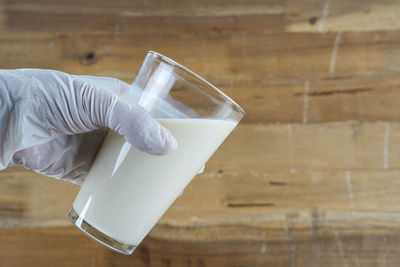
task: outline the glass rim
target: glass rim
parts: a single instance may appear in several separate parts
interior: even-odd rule
[[[152,54],[160,58],[164,61],[188,73],[198,79],[212,89],[217,93],[225,100],[234,106],[237,111],[243,115],[245,115],[245,112],[242,107],[238,104],[231,98],[208,81],[189,69],[166,56],[160,53],[156,52],[152,50],[150,50],[146,52],[148,53],[146,54]]]

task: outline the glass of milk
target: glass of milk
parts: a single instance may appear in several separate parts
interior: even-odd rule
[[[109,132],[68,215],[71,222],[86,234],[107,247],[124,254],[131,254],[160,218],[231,132],[244,115],[243,109],[230,98],[207,81],[178,63],[158,53],[149,51],[132,85],[132,90],[122,95],[121,99],[129,104],[142,106],[165,127],[168,128],[177,141],[179,147],[170,154],[163,156],[150,155],[134,148],[115,132]]]

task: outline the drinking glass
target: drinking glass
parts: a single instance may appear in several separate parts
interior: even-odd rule
[[[150,155],[133,147],[115,132],[110,130],[73,204],[68,216],[71,222],[83,232],[105,246],[124,254],[131,254],[151,229],[234,128],[244,115],[243,109],[230,98],[207,81],[185,67],[158,53],[149,51],[133,83],[130,91],[120,97],[130,105],[140,105],[172,133],[178,144],[177,149],[165,156]]]

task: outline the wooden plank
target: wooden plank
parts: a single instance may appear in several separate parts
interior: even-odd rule
[[[282,13],[282,3],[278,0],[271,0],[265,1],[261,0],[243,0],[221,1],[205,0],[193,2],[181,0],[165,1],[159,0],[146,2],[117,0],[112,2],[105,0],[99,1],[89,0],[83,1],[75,0],[71,1],[63,0],[55,2],[48,0],[39,0],[34,2],[25,0],[6,1],[5,6],[7,10],[29,13],[38,13],[92,15],[117,14],[123,16],[137,16],[141,17],[146,16],[185,16],[190,17],[197,16],[202,17],[236,15],[234,16],[265,14],[278,14]]]
[[[31,12],[15,10],[7,10],[7,30],[10,32],[41,32],[44,28],[46,32],[60,32],[111,33],[116,35],[130,33],[176,33],[178,28],[180,32],[193,32],[197,33],[202,32],[207,32],[216,34],[238,32],[256,32],[260,33],[283,31],[283,15],[244,15],[237,17],[236,15],[203,17],[191,16],[178,17],[174,16],[126,16],[118,14],[85,14],[87,15],[65,13],[61,14],[53,13],[43,13],[47,10],[42,10],[35,12]]]
[[[269,17],[276,23],[259,25],[254,25],[254,29],[261,29],[266,26],[275,31],[285,30],[289,32],[361,31],[394,30],[400,29],[400,24],[397,19],[400,14],[400,8],[396,0],[386,1],[373,0],[366,3],[361,1],[341,1],[319,0],[308,1],[304,0],[278,1],[274,0],[264,1],[242,1],[238,0],[230,1],[228,6],[224,1],[215,1],[205,0],[195,3],[184,1],[152,1],[145,4],[134,1],[129,2],[113,1],[113,5],[106,1],[59,1],[55,3],[51,1],[36,1],[37,4],[33,4],[29,1],[8,1],[0,5],[5,9],[8,19],[8,29],[12,31],[40,30],[55,31],[128,31],[132,28],[127,26],[136,24],[136,18],[147,17],[150,24],[156,24],[163,30],[176,17],[183,18],[183,22],[194,17],[211,19],[219,17],[231,16],[240,17],[242,23],[246,16],[258,16]],[[273,20],[275,15],[286,19]],[[193,28],[198,31],[202,29],[201,25],[200,28]]]
[[[372,234],[390,235],[400,219],[399,211],[399,190],[398,171],[375,172],[353,171],[351,172],[299,172],[288,175],[284,173],[271,173],[267,175],[245,174],[239,176],[225,174],[217,175],[204,174],[196,178],[188,187],[182,197],[175,202],[152,231],[152,237],[190,241],[215,239],[222,240],[236,240],[240,239],[255,240],[269,228],[266,240],[287,239],[285,232],[289,222],[295,224],[296,236],[304,238],[313,236],[317,223],[321,236],[333,227],[346,236],[357,234],[362,229]],[[64,182],[54,181],[25,171],[19,172],[14,169],[15,177],[7,178],[2,174],[2,184],[0,218],[1,227],[42,226],[67,226],[71,224],[65,218],[79,187]],[[13,203],[20,203],[19,207]],[[260,229],[255,231],[254,226]]]
[[[55,228],[16,228],[0,229],[0,263],[4,266],[77,266],[96,266],[100,267],[113,266],[250,266],[374,266],[396,266],[400,264],[398,256],[399,251],[398,244],[400,237],[398,229],[391,235],[386,237],[379,236],[365,232],[361,235],[346,237],[341,236],[339,232],[333,232],[324,239],[302,240],[293,236],[293,243],[282,241],[269,242],[260,237],[258,241],[238,240],[222,241],[216,240],[195,242],[173,241],[147,237],[140,247],[130,256],[121,255],[100,246],[75,229],[63,227]]]
[[[342,1],[320,0],[298,0],[294,1],[286,1],[284,8],[284,12],[288,14],[286,17],[286,31],[301,32],[345,31],[364,32],[362,31],[395,30],[400,29],[400,23],[398,19],[400,12],[400,7],[398,1],[394,0],[384,1],[377,0],[361,1]]]
[[[7,33],[0,36],[0,54],[3,68],[35,67],[40,68],[51,68],[77,74],[87,74],[111,76],[130,82],[144,57],[147,50],[152,49],[166,54],[192,69],[214,83],[249,111],[244,122],[319,122],[349,120],[372,121],[380,120],[397,121],[400,110],[399,79],[397,72],[400,68],[399,61],[398,44],[400,40],[400,31],[384,33],[343,33],[335,55],[334,68],[332,68],[332,55],[337,34],[266,34],[194,33],[141,33],[113,35],[105,34]],[[87,54],[94,54],[94,58],[87,58]],[[194,47],[190,51],[184,47]]]
[[[280,172],[287,172],[299,170],[318,171],[337,171],[358,170],[372,171],[376,170],[395,169],[399,168],[399,152],[398,144],[400,143],[399,124],[379,122],[373,123],[351,122],[339,122],[335,123],[313,124],[246,124],[240,125],[225,142],[223,146],[218,150],[207,165],[210,171],[221,169],[226,172],[240,173],[249,170],[259,173]]]
[[[118,35],[105,33],[91,34],[11,33],[2,34],[1,38],[3,53],[5,57],[2,61],[5,67],[11,68],[23,65],[53,66],[57,64],[61,67],[71,65],[78,68],[76,72],[84,70],[91,73],[100,67],[118,71],[131,69],[127,63],[141,60],[145,51],[151,48],[168,54],[172,57],[186,64],[191,64],[197,70],[222,79],[234,79],[233,81],[259,82],[270,78],[285,78],[289,81],[335,76],[368,76],[372,74],[390,73],[399,69],[395,62],[398,57],[397,48],[400,37],[399,31],[389,32],[384,35],[377,33],[343,33],[339,44],[334,72],[330,73],[332,52],[335,45],[336,35],[331,33],[325,35],[309,33],[288,34],[282,33],[262,34],[245,32],[241,34],[229,33],[201,32],[197,33],[180,31],[177,29],[174,35],[169,32],[162,33],[144,32]],[[97,52],[98,59],[90,62],[80,61],[80,57],[91,51]],[[38,58],[45,53],[49,56],[40,62]],[[226,22],[231,24],[235,23],[228,18]],[[189,51],[184,47],[194,47]],[[29,51],[38,51],[30,55]],[[18,54],[13,51],[21,50]],[[17,44],[17,48],[12,49]],[[52,40],[53,44],[49,45]]]
[[[47,226],[68,225],[67,216],[68,212],[79,189],[79,186],[66,182],[43,176],[26,170],[21,167],[13,167],[0,172],[0,223],[1,227],[29,226]]]

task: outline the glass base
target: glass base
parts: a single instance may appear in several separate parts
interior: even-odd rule
[[[135,250],[136,246],[134,245],[130,245],[119,242],[104,234],[92,226],[87,222],[85,220],[79,219],[79,216],[76,211],[72,207],[68,215],[69,220],[84,233],[98,242],[103,245],[115,251],[126,255],[130,255]]]

